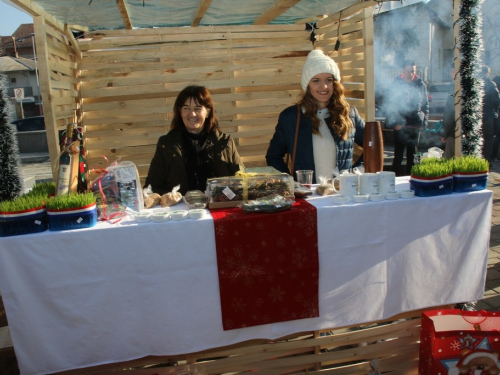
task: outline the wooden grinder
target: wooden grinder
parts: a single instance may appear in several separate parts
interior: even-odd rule
[[[382,131],[380,121],[369,121],[365,123],[364,136],[363,149],[364,171],[367,173],[375,173],[383,170],[384,164],[384,148]]]

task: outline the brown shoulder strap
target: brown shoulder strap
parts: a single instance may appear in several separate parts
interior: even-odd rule
[[[297,105],[297,118],[295,134],[293,151],[292,156],[291,168],[290,172],[293,177],[294,175],[294,168],[296,153],[297,144],[299,127],[300,121],[301,110],[299,105]]]

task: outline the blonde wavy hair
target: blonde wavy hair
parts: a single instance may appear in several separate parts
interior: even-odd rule
[[[350,118],[350,106],[345,97],[344,92],[344,88],[342,84],[334,79],[333,84],[333,94],[327,106],[331,118],[333,119],[331,123],[327,125],[333,129],[335,134],[339,136],[342,140],[346,140],[350,134],[354,131],[354,126]],[[302,94],[297,103],[300,106],[305,110],[304,116],[311,118],[312,130],[313,134],[319,134],[320,121],[316,114],[319,109],[317,102],[312,95],[308,85],[306,92]]]

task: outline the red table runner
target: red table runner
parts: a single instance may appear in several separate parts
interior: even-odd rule
[[[304,200],[298,199],[290,210],[277,213],[244,213],[240,208],[220,209],[211,211],[214,221],[223,328],[227,330],[284,321],[315,317],[319,317],[318,294],[319,268],[318,255],[317,218],[316,208]]]

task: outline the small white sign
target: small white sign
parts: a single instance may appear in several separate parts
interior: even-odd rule
[[[14,93],[16,100],[23,100],[24,98],[24,89],[22,88],[15,88],[14,91]]]

